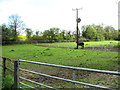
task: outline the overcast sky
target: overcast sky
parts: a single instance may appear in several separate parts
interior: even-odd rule
[[[74,8],[84,8],[81,10],[79,10],[79,16],[81,19],[79,26],[80,29],[82,25],[95,24],[99,24],[110,25],[114,27],[116,29],[118,29],[118,6],[117,2],[120,0],[0,0],[0,24],[5,23],[7,24],[8,20],[8,16],[9,16],[12,14],[16,14],[20,15],[22,19],[26,25],[26,27],[30,28],[35,31],[36,30],[43,31],[50,28],[55,27],[62,29],[74,31],[76,28],[76,12],[71,9]]]

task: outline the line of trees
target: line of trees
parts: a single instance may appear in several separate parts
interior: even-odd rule
[[[118,31],[120,30],[115,30],[114,27],[110,26],[105,26],[103,29],[103,26],[99,25],[93,25],[95,24],[91,25],[82,26],[82,35],[83,37],[88,39],[91,40],[97,40],[95,41],[104,40],[118,40],[119,38],[120,33]]]
[[[0,28],[2,32],[2,44],[9,44],[17,42],[21,42],[20,41],[18,37],[20,33],[21,30],[24,30],[26,34],[27,38],[27,40],[23,42],[26,42],[55,42],[72,41],[74,41],[76,40],[76,30],[73,31],[73,32],[69,30],[70,31],[66,30],[62,30],[59,28],[51,28],[47,30],[42,31],[44,32],[36,31],[34,35],[33,32],[33,30],[29,28],[25,28],[25,25],[23,21],[22,21],[20,16],[16,14],[10,15],[8,19],[9,21],[7,25],[5,24],[0,25]],[[82,31],[82,33],[80,33],[80,29],[78,35],[79,41],[87,41],[92,40],[96,41],[105,40],[119,40],[120,32],[119,32],[120,30],[115,30],[114,27],[110,26],[105,26],[104,29],[102,25],[98,25],[92,24],[94,25],[83,25],[81,29]]]
[[[36,34],[32,36],[34,37],[31,37],[32,40],[34,40],[46,42],[51,42],[49,43],[54,42],[58,42],[67,41],[71,41],[75,40],[74,36],[74,32],[72,35],[71,31],[61,30],[58,28],[51,28],[47,30],[46,30],[43,32],[36,31]]]

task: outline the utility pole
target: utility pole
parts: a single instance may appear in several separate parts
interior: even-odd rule
[[[83,9],[81,8],[78,9],[77,7],[76,9],[72,9],[74,12],[76,10],[76,24],[77,36],[77,50],[78,48],[78,22],[79,24],[81,20],[82,19],[78,18],[78,10],[79,10]]]

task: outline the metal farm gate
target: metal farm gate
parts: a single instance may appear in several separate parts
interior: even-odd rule
[[[34,74],[40,75],[41,76],[50,77],[51,78],[60,80],[73,83],[73,88],[75,88],[75,84],[79,84],[88,86],[102,89],[109,89],[107,90],[112,89],[112,88],[105,87],[97,85],[92,85],[94,84],[87,83],[76,81],[75,80],[75,70],[79,70],[92,72],[101,73],[107,74],[116,75],[120,76],[120,72],[110,71],[103,70],[91,69],[85,68],[75,67],[67,66],[52,64],[44,63],[31,61],[23,60],[19,59],[18,62],[18,71],[19,77],[18,75],[19,80],[18,78],[19,84],[19,88],[21,88],[21,84],[26,86],[30,88],[34,88],[35,89],[34,87],[28,85],[21,82],[21,80],[24,80],[38,85],[43,86],[47,88],[56,89],[56,88],[46,85],[42,84],[41,81],[39,83],[31,80],[29,79],[27,79],[23,77],[21,77],[20,71],[23,71],[28,72]],[[20,64],[22,64],[22,62],[30,63],[35,64],[48,66],[57,67],[71,69],[73,70],[73,80],[61,78],[59,77],[49,75],[38,72],[36,72],[28,70],[21,68],[20,69]]]

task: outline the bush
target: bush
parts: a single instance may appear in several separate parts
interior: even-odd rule
[[[2,87],[3,89],[8,88],[10,89],[11,87],[11,90],[14,83],[14,80],[12,76],[9,74],[7,75],[6,75],[5,79],[3,76],[2,81]]]
[[[80,37],[78,41],[82,42],[86,42],[90,41],[90,40],[83,37]]]

